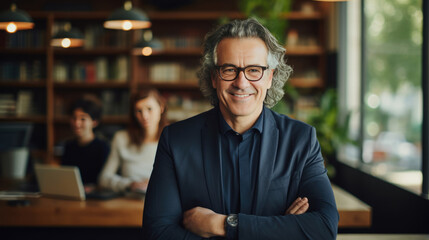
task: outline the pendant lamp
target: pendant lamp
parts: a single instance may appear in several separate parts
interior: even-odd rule
[[[109,29],[113,29],[122,30],[126,31],[134,29],[143,29],[150,28],[151,24],[150,20],[144,12],[138,9],[132,7],[131,1],[126,1],[124,4],[124,8],[118,9],[113,12],[104,23],[104,27]]]
[[[79,47],[83,46],[84,42],[83,35],[79,30],[75,29],[72,28],[70,23],[66,23],[63,28],[63,29],[59,30],[53,37],[51,41],[51,46],[58,47],[68,48],[75,47]]]
[[[0,29],[5,30],[10,33],[13,33],[19,30],[26,30],[31,29],[34,27],[34,23],[32,19],[25,11],[19,10],[17,9],[16,4],[12,3],[11,6],[10,10],[1,12],[0,15]]]
[[[148,30],[143,33],[143,38],[136,44],[135,45],[133,49],[134,54],[138,55],[149,56],[154,52],[159,51],[163,49],[163,45],[162,42],[154,38],[151,30]]]

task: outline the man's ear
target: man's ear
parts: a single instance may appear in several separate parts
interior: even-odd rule
[[[211,77],[212,86],[215,90],[217,88],[216,85],[217,78],[216,80],[217,75],[213,73],[212,72]]]
[[[272,80],[275,69],[269,69],[268,81],[268,85],[267,89],[270,89],[272,85]]]

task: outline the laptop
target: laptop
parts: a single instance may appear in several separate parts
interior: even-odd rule
[[[101,189],[97,189],[85,194],[85,190],[80,173],[79,168],[75,166],[57,166],[42,164],[35,164],[35,171],[40,191],[43,196],[53,197],[76,200],[85,200],[88,198],[105,200],[121,196],[121,194],[109,190]]]
[[[72,166],[56,166],[40,164],[35,164],[35,172],[40,191],[44,196],[56,197],[61,198],[79,200],[85,200],[86,196],[82,182],[80,172],[78,167]]]

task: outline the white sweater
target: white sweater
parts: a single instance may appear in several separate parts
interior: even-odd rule
[[[122,130],[115,133],[112,142],[111,151],[100,175],[99,183],[103,187],[111,189],[118,192],[123,191],[134,181],[141,181],[145,179],[149,179],[153,166],[157,148],[157,143],[146,143],[138,147],[134,145],[130,145],[130,140],[126,130]]]

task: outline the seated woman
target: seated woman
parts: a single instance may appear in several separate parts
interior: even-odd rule
[[[108,142],[95,136],[93,129],[98,126],[101,116],[101,103],[94,97],[90,96],[86,96],[73,103],[70,109],[70,123],[74,136],[71,140],[66,141],[63,154],[61,160],[61,165],[77,166],[81,172],[82,181],[86,187],[95,186],[102,168],[109,154],[110,147]]]
[[[110,189],[117,192],[134,191],[146,191],[147,186],[153,166],[158,142],[162,129],[167,125],[166,116],[166,105],[165,101],[157,90],[151,89],[138,92],[131,97],[130,106],[130,123],[127,130],[118,131],[113,137],[111,152],[100,176],[99,183],[101,187]]]

